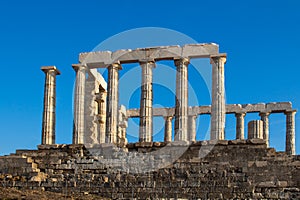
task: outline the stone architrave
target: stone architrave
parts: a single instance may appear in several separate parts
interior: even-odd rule
[[[117,143],[117,139],[118,129],[117,130],[118,124],[118,118],[119,90],[119,70],[122,69],[121,65],[118,63],[114,63],[108,66],[108,90],[107,97],[106,126],[106,142],[109,143]]]
[[[55,123],[56,117],[55,113],[56,105],[56,75],[60,75],[60,73],[58,69],[54,66],[45,66],[41,67],[41,69],[45,74],[44,96],[43,120],[42,127],[42,144],[55,144]]]
[[[175,109],[175,141],[188,141],[188,70],[189,60],[190,59],[186,58],[175,59],[175,65],[177,70],[176,77],[176,93],[175,102],[176,100]]]
[[[140,110],[140,116],[139,137],[139,141],[142,142],[152,142],[153,134],[153,109],[152,111],[153,97],[152,85],[153,77],[152,73],[154,66],[155,68],[155,62],[153,61],[140,61],[140,65],[142,69],[142,80],[141,89]]]
[[[72,66],[76,73],[75,89],[74,106],[74,116],[73,137],[73,144],[83,144],[84,142],[84,130],[85,132],[84,117],[85,97],[85,88],[86,74],[87,68],[85,65],[79,64],[74,64],[76,65],[72,65]]]
[[[212,72],[212,96],[211,117],[211,140],[224,140],[225,138],[225,116],[226,112],[225,105],[225,90],[224,69],[224,65],[226,62],[226,54],[219,54],[221,55],[211,56]]]

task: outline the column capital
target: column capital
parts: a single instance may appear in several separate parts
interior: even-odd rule
[[[245,117],[246,113],[247,112],[236,112],[235,115],[237,117]]]
[[[87,68],[87,66],[82,64],[72,64],[72,67],[75,71],[76,72],[83,70],[86,70]]]
[[[261,111],[260,113],[259,111],[259,116],[263,117],[267,117],[272,113],[269,111]]]
[[[177,67],[181,65],[189,65],[190,61],[190,59],[188,58],[175,58],[174,61],[175,66]]]
[[[121,66],[120,62],[116,62],[111,64],[107,67],[109,68],[112,67],[113,68],[117,68],[118,70],[122,70],[122,66]]]
[[[60,71],[55,67],[57,66],[42,66],[41,69],[44,73],[48,73],[48,72],[53,71],[57,74],[55,75],[60,75],[61,74]]]
[[[155,64],[156,63],[154,59],[143,59],[139,60],[140,65],[141,64],[145,64],[147,63],[151,64]]]
[[[221,62],[226,63],[227,58],[227,54],[224,53],[224,54],[211,55],[210,58],[210,63],[213,64],[213,63],[221,61]]]
[[[297,110],[288,110],[284,111],[285,116],[286,115],[291,114],[293,115],[296,114]]]
[[[163,120],[171,120],[175,117],[173,116],[161,116],[165,119]]]

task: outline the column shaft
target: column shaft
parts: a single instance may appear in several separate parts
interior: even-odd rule
[[[286,153],[290,155],[295,155],[296,151],[295,153],[295,116],[296,112],[294,109],[293,111],[289,111],[285,112],[286,116]]]
[[[193,116],[189,116],[188,119],[188,129],[189,141],[196,141],[196,122],[197,116],[195,115],[191,115]]]
[[[105,143],[106,125],[106,96],[107,98],[106,92],[105,90],[101,90],[101,88],[98,95],[97,93],[97,98],[96,100],[98,104],[98,112],[99,130],[99,143]]]
[[[164,139],[164,142],[171,142],[172,140],[172,118],[174,117],[170,116],[166,116],[168,117],[164,117],[165,123]]]
[[[86,66],[78,64],[79,65],[72,65],[73,68],[76,72],[75,92],[74,103],[74,115],[73,136],[73,144],[83,144],[84,142],[84,133],[85,129],[84,122],[84,116],[85,96],[85,91],[86,71]]]
[[[56,99],[56,75],[59,75],[60,73],[56,68],[55,66],[51,66],[47,67],[42,67],[41,69],[45,74],[44,96],[43,120],[42,129],[42,144],[55,144],[55,121],[56,115],[55,117]]]
[[[153,81],[152,73],[154,66],[155,68],[155,63],[152,61],[146,61],[144,62],[140,62],[140,64],[142,68],[142,75],[140,107],[140,120],[139,137],[139,141],[142,142],[150,142],[152,141],[153,133],[153,112],[152,108],[153,100],[152,81]]]
[[[176,80],[176,95],[175,102],[176,100],[175,111],[175,141],[188,141],[188,69],[189,59],[185,58],[175,60],[175,64],[177,69]]]
[[[224,65],[226,61],[226,57],[225,55],[221,55],[219,56],[211,57],[212,71],[212,96],[211,117],[211,140],[224,140],[225,138],[225,116],[226,112],[225,105],[225,92],[224,71]]]
[[[268,148],[269,146],[269,117],[270,113],[268,112],[262,112],[258,115],[260,115],[261,119],[263,122],[263,138],[266,142]]]
[[[244,139],[244,118],[246,113],[237,113],[235,114],[236,118],[236,139]]]
[[[108,92],[107,97],[106,126],[106,137],[107,143],[117,143],[117,139],[118,115],[119,92],[119,69],[121,69],[121,65],[117,63],[113,64],[108,67]]]

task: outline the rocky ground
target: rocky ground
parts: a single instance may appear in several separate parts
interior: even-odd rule
[[[102,198],[96,196],[90,195],[70,196],[71,195],[66,196],[65,194],[62,194],[44,191],[30,190],[19,190],[11,188],[1,188],[0,186],[0,200],[97,200]]]

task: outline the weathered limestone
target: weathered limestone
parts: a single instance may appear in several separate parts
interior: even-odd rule
[[[176,100],[175,115],[175,141],[188,141],[188,134],[187,130],[188,124],[188,71],[189,59],[187,58],[183,58],[175,60],[175,65],[177,69],[176,80],[176,95],[175,102]]]
[[[244,124],[244,118],[246,114],[247,113],[237,113],[235,114],[236,118],[236,139],[244,139],[244,129],[245,131]]]
[[[119,120],[118,127],[118,136],[117,140],[119,145],[125,147],[128,142],[126,136],[126,130],[128,126],[128,120],[126,114],[126,109],[124,105],[121,105],[119,109],[118,122]]]
[[[179,57],[185,58],[208,58],[212,55],[219,54],[219,45],[212,43],[203,44],[189,44],[182,46],[165,46],[146,48],[140,48],[132,50],[133,49],[120,50],[113,52],[109,51],[105,51],[82,53],[79,56],[79,61],[87,65],[90,69],[94,68],[98,68],[105,67],[118,61],[122,64],[123,63],[133,63],[138,62],[141,60],[173,60]]]
[[[117,143],[117,139],[118,113],[119,91],[119,70],[123,68],[121,66],[119,63],[115,63],[109,66],[108,67],[108,90],[107,99],[106,128],[106,137],[107,143]]]
[[[95,144],[99,144],[99,126],[97,114],[98,112],[98,105],[96,99],[96,94],[99,93],[99,84],[96,79],[96,78],[93,74],[89,72],[88,75],[87,79],[85,83],[85,101],[84,114],[85,122],[84,120],[85,130],[83,140],[83,144],[89,144],[93,145]]]
[[[188,118],[188,132],[189,136],[188,141],[190,141],[191,142],[196,141],[196,122],[198,115],[189,115]]]
[[[54,66],[45,66],[41,67],[41,69],[45,74],[44,96],[43,120],[42,127],[42,144],[55,144],[55,121],[56,115],[55,117],[56,99],[56,75],[60,75],[60,73],[58,69]]]
[[[259,114],[261,118],[261,119],[263,122],[263,138],[266,142],[266,143],[269,148],[269,118],[270,112],[260,112],[260,114]]]
[[[165,116],[164,118],[165,122],[164,137],[164,142],[171,142],[172,140],[172,120],[173,116]]]
[[[74,106],[74,116],[73,137],[73,144],[83,144],[84,142],[84,130],[85,132],[84,117],[85,97],[85,90],[86,72],[87,68],[85,65],[77,64],[72,65],[72,66],[76,73],[75,89]]]
[[[106,125],[106,103],[107,93],[104,88],[100,87],[99,89],[99,93],[95,95],[97,96],[96,101],[98,104],[98,113],[99,131],[99,143],[105,143]]]
[[[224,71],[224,65],[226,61],[226,54],[219,54],[221,55],[211,56],[212,72],[212,96],[211,117],[211,140],[224,140],[225,138],[225,112],[226,114],[225,105],[225,92]]]
[[[263,121],[261,120],[253,120],[248,123],[248,139],[263,139]]]
[[[152,75],[152,71],[155,66],[155,62],[153,61],[140,61],[140,65],[142,68],[142,82],[141,89],[140,110],[140,118],[139,137],[139,141],[142,142],[150,142],[152,141],[153,127],[153,121],[152,123],[153,115],[152,105],[153,103],[152,80],[153,79]]]
[[[292,111],[287,111],[285,112],[286,118],[286,153],[291,155],[295,155],[296,151],[295,153],[295,118],[296,110],[290,110]]]

